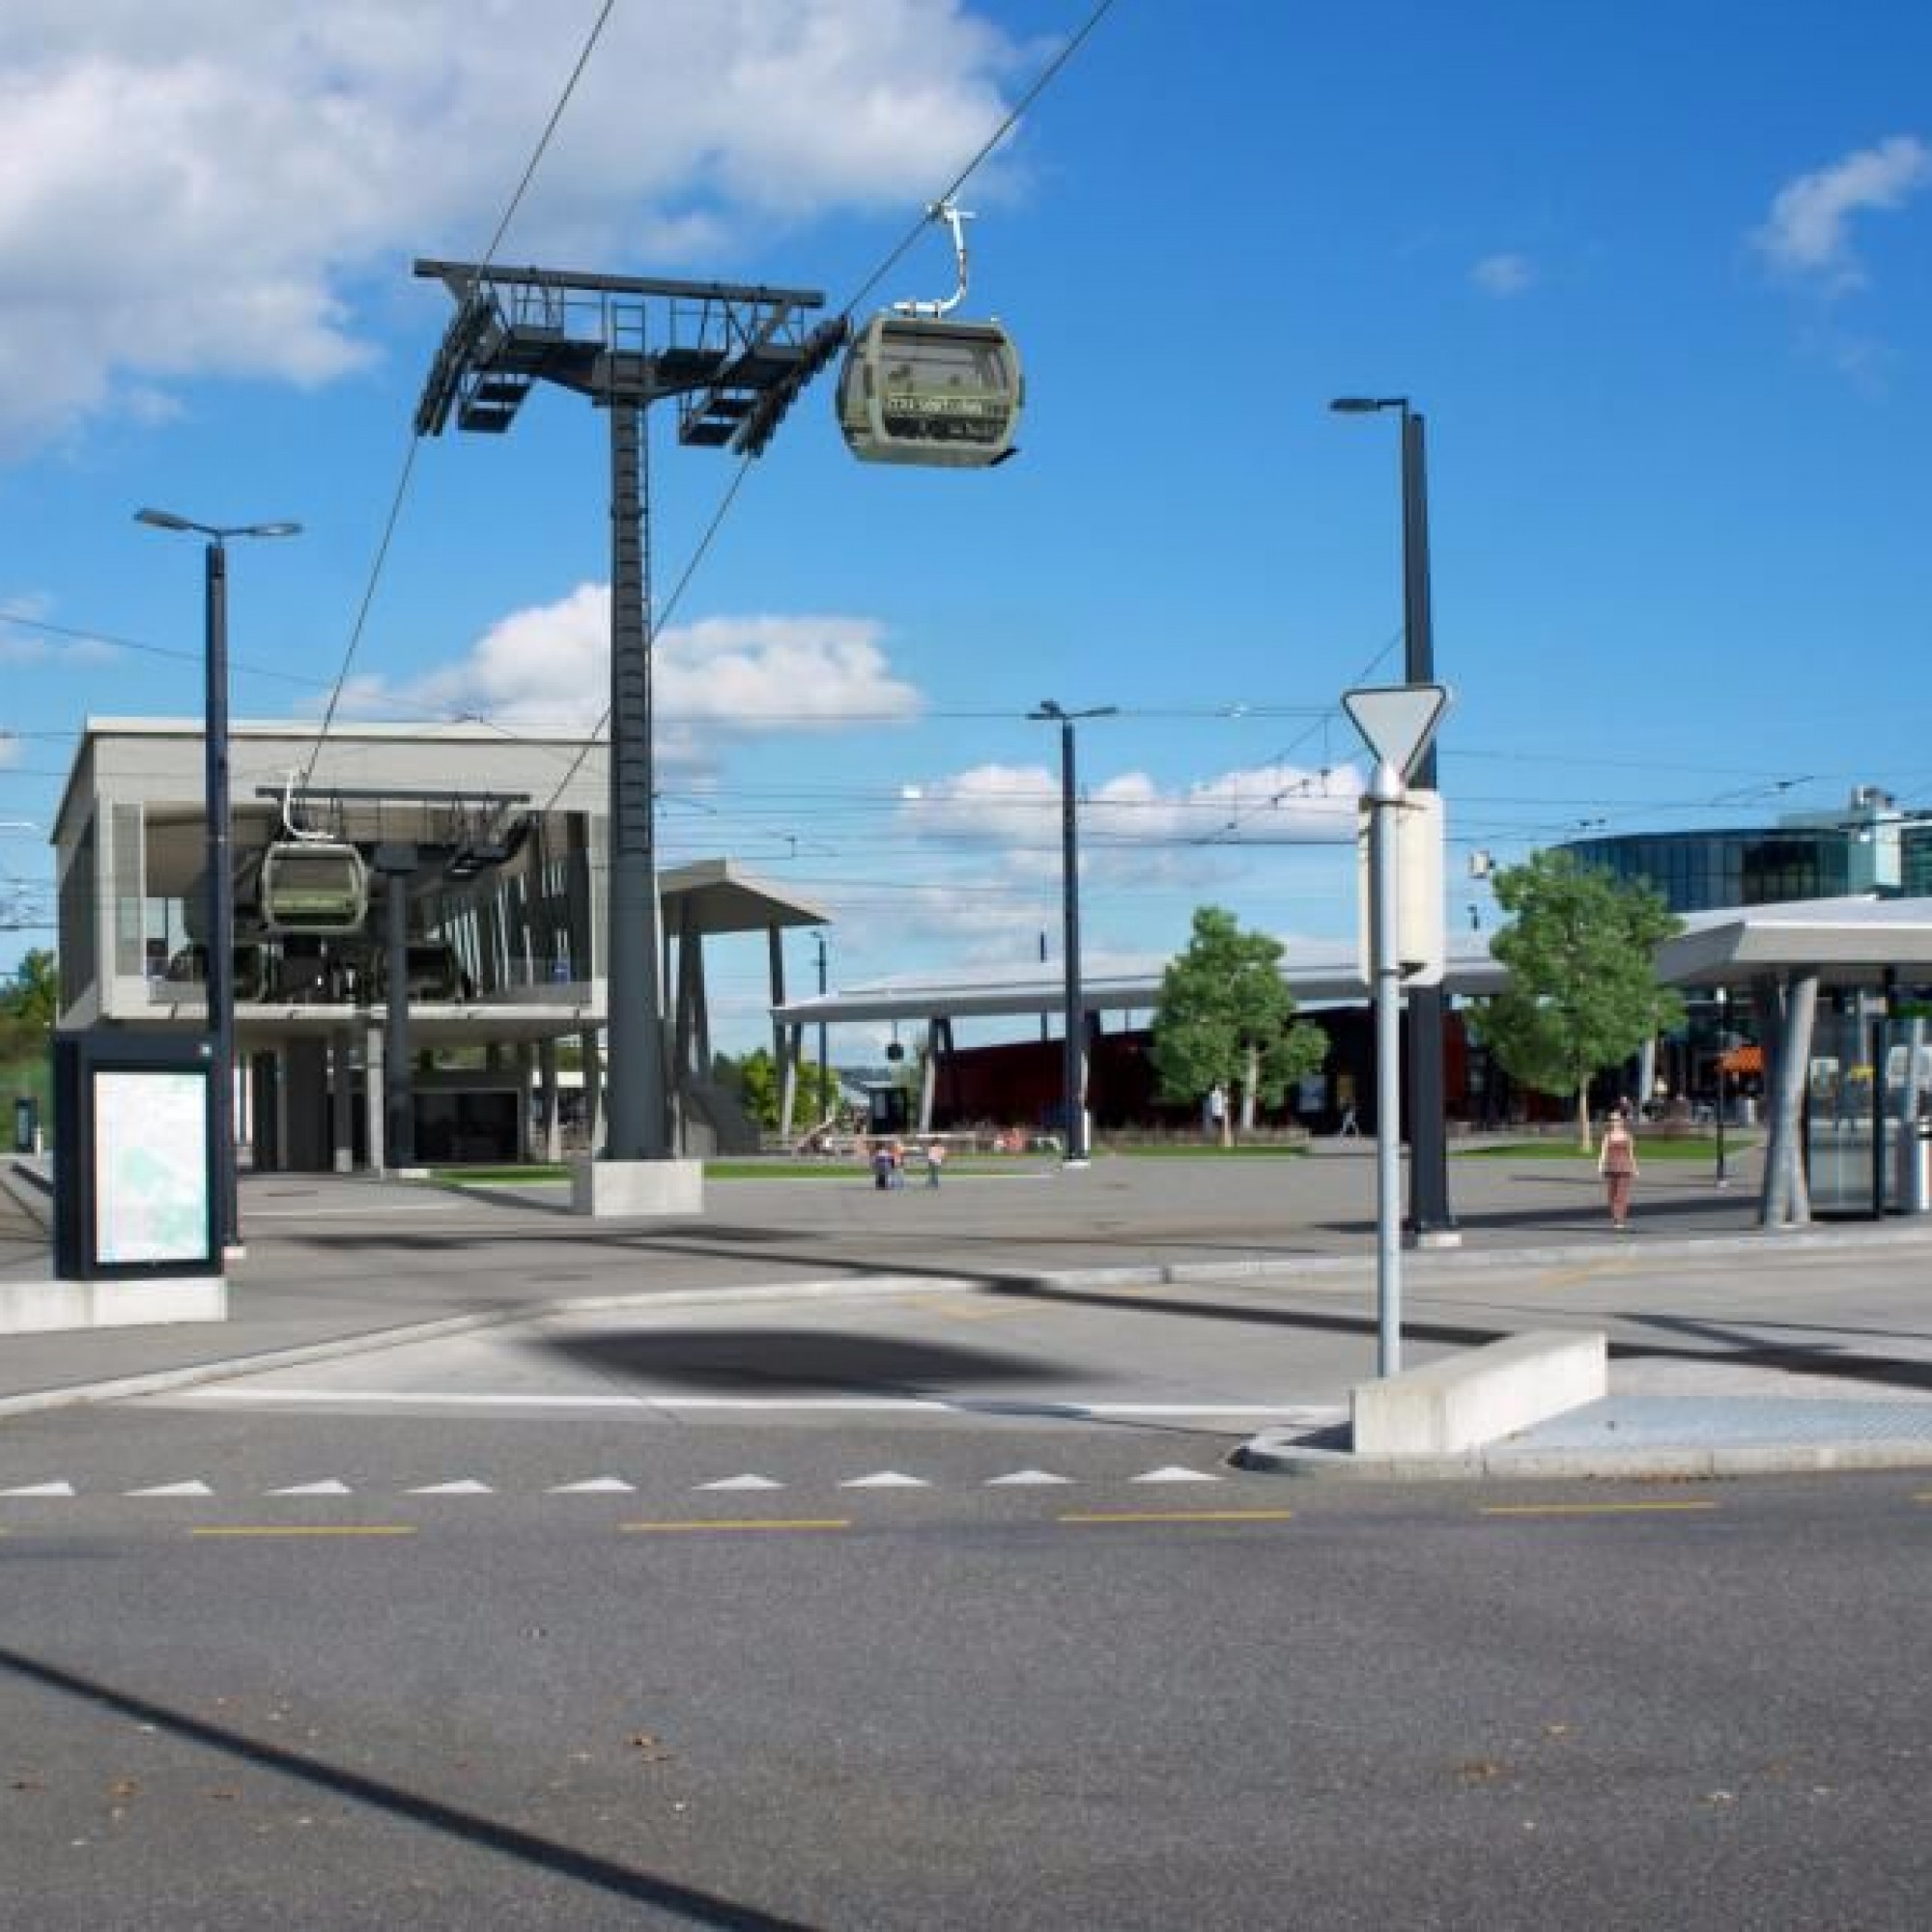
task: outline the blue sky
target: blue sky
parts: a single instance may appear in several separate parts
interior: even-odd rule
[[[1352,933],[1355,738],[1334,707],[1345,687],[1399,675],[1401,605],[1396,420],[1331,415],[1336,393],[1406,394],[1428,416],[1436,659],[1457,698],[1439,742],[1451,837],[1448,917],[1493,918],[1461,861],[1478,847],[1506,862],[1580,828],[1643,831],[1833,808],[1859,782],[1932,807],[1928,420],[1932,376],[1932,13],[1892,3],[1294,7],[1272,0],[1118,0],[962,199],[975,210],[973,311],[998,313],[1019,340],[1031,387],[1020,460],[984,475],[857,465],[833,426],[829,380],[793,410],[668,619],[659,661],[663,859],[729,855],[833,913],[832,980],[1024,970],[1058,940],[1058,735],[1024,716],[1043,698],[1122,712],[1080,729],[1089,967],[1157,960],[1208,899],[1293,943]],[[145,502],[213,522],[298,518],[300,539],[238,548],[231,566],[235,715],[313,712],[344,667],[448,300],[410,261],[484,252],[601,5],[551,6],[12,0],[0,21],[0,968],[49,937],[46,827],[83,717],[199,712],[200,550],[131,522]],[[617,0],[498,256],[569,268],[815,286],[842,307],[1091,11],[1083,0]],[[516,728],[601,712],[606,465],[602,424],[582,403],[547,393],[503,440],[450,435],[422,446],[348,675],[355,715],[482,715]],[[676,583],[734,474],[729,457],[680,447],[654,431],[656,583]],[[713,973],[726,1044],[759,1037],[759,957]],[[945,293],[952,265],[934,230],[869,298]]]

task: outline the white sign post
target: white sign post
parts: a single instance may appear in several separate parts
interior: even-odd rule
[[[1406,800],[1404,781],[1430,743],[1449,697],[1445,688],[1433,684],[1350,690],[1341,700],[1378,761],[1364,804],[1370,819],[1368,877],[1370,977],[1374,999],[1377,1069],[1378,1373],[1385,1378],[1401,1372],[1401,1077],[1400,1034],[1402,959],[1397,819]]]

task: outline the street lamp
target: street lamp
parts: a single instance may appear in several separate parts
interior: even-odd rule
[[[1728,1187],[1725,1140],[1726,1087],[1726,1031],[1724,1023],[1727,1006],[1727,988],[1719,986],[1714,992],[1717,1010],[1716,1114],[1716,1186],[1721,1190]]]
[[[816,1111],[822,1116],[824,1110],[833,1104],[833,1087],[830,1072],[827,1022],[821,1017],[817,1030],[818,1063],[818,1092]],[[828,989],[827,947],[823,928],[813,932],[816,948],[817,990],[822,1002]]]
[[[233,884],[230,850],[228,676],[227,669],[226,541],[240,537],[278,537],[298,534],[301,526],[291,521],[214,526],[149,506],[136,512],[135,521],[165,530],[197,534],[206,539],[205,763],[206,869],[206,1001],[213,1051],[209,1126],[211,1181],[215,1203],[216,1236],[224,1256],[240,1252],[233,1119],[234,1063],[233,932]]]
[[[1439,985],[1411,988],[1407,994],[1409,1021],[1408,1105],[1410,1145],[1408,1227],[1419,1245],[1457,1246],[1461,1239],[1449,1201],[1443,1081],[1445,995]],[[1405,681],[1412,686],[1435,683],[1428,532],[1425,419],[1405,397],[1344,396],[1330,400],[1330,410],[1343,414],[1367,414],[1389,411],[1400,412],[1405,632]],[[1436,754],[1433,744],[1426,749],[1410,778],[1417,788],[1434,791],[1437,783]]]
[[[1063,883],[1065,980],[1065,1035],[1063,1058],[1063,1090],[1066,1138],[1065,1164],[1085,1166],[1089,1155],[1086,1127],[1080,944],[1074,725],[1077,720],[1116,715],[1119,707],[1109,705],[1069,712],[1049,698],[1028,715],[1030,720],[1058,722],[1061,728],[1062,765]]]

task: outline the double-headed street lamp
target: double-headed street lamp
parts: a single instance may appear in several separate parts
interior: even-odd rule
[[[1444,996],[1440,985],[1411,988],[1407,994],[1409,1021],[1408,1102],[1410,1150],[1408,1229],[1422,1245],[1453,1245],[1460,1239],[1449,1202],[1444,1094]],[[1412,686],[1435,683],[1428,529],[1425,420],[1405,397],[1344,396],[1330,401],[1333,412],[1355,414],[1399,411],[1402,424],[1401,471],[1405,623],[1405,681]],[[1410,776],[1418,789],[1436,789],[1436,754],[1432,743]]]
[[[165,530],[197,534],[206,539],[205,764],[206,868],[206,1000],[213,1053],[209,1127],[211,1186],[214,1197],[217,1240],[224,1255],[240,1250],[234,1135],[233,882],[230,850],[229,744],[225,543],[237,537],[277,537],[298,534],[301,526],[290,521],[217,527],[150,506],[136,512],[136,521]]]
[[[1079,915],[1078,855],[1074,727],[1077,720],[1116,715],[1119,707],[1109,705],[1069,712],[1049,698],[1027,716],[1034,721],[1057,721],[1061,726],[1062,763],[1063,882],[1065,981],[1065,1034],[1063,1063],[1063,1089],[1066,1140],[1065,1162],[1070,1165],[1085,1165],[1089,1156],[1086,1120]]]

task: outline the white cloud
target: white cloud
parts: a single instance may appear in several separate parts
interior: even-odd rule
[[[873,620],[837,615],[716,616],[662,630],[653,642],[653,702],[662,757],[684,766],[694,762],[693,736],[836,726],[854,721],[903,720],[918,715],[919,692],[893,675],[882,644],[883,627]],[[393,712],[481,718],[505,726],[589,727],[605,714],[609,697],[610,589],[606,583],[584,583],[554,604],[516,611],[494,625],[462,660],[403,684],[366,676],[346,687],[341,708],[363,716]]]
[[[1091,861],[1125,853],[1147,857],[1164,848],[1251,844],[1333,843],[1352,838],[1361,779],[1350,766],[1318,771],[1275,763],[1201,780],[1181,790],[1164,790],[1145,773],[1129,772],[1082,788],[1078,817],[1084,859]],[[920,786],[900,804],[901,815],[921,834],[1009,848],[1010,861],[1021,870],[1058,868],[1062,801],[1061,778],[1046,767],[987,764]]]
[[[207,375],[326,384],[376,354],[358,298],[371,286],[401,292],[414,253],[475,258],[487,244],[595,16],[591,1],[549,11],[495,0],[291,0],[266,7],[244,0],[8,0],[0,29],[0,455],[19,454],[125,397],[146,418],[165,410],[169,384]],[[740,242],[752,224],[802,220],[840,206],[909,211],[972,154],[1002,119],[1018,50],[997,28],[950,0],[655,0],[615,9],[504,246],[515,260],[561,259],[677,272]]]
[[[1475,263],[1468,273],[1473,284],[1486,293],[1500,298],[1507,298],[1525,293],[1537,280],[1536,269],[1526,256],[1515,253],[1499,253],[1487,256]]]
[[[1851,216],[1864,210],[1894,210],[1932,182],[1932,150],[1913,136],[1895,136],[1790,182],[1776,192],[1768,220],[1753,234],[1752,241],[1775,267],[1793,274],[1816,278],[1833,295],[1862,285],[1864,273],[1851,248],[1848,230]]]

